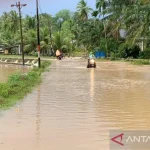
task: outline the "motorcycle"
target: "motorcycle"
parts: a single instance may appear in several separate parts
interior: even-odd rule
[[[87,68],[96,68],[96,63],[94,59],[95,58],[89,58],[88,61]]]
[[[56,57],[58,58],[56,59],[61,60],[62,58],[62,56],[60,55]]]

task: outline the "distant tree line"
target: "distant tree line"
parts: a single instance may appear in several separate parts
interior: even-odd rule
[[[86,52],[93,51],[98,49],[106,52],[107,57],[121,57],[125,58],[129,57],[138,58],[149,58],[150,56],[150,14],[150,4],[149,0],[96,0],[96,10],[94,10],[88,6],[85,0],[79,0],[81,1],[77,4],[77,8],[75,12],[71,12],[68,10],[61,10],[53,17],[49,14],[44,13],[40,14],[40,27],[41,55],[52,55],[57,49],[61,49],[65,53],[71,55],[76,52]],[[11,53],[16,53],[16,45],[19,45],[20,40],[19,17],[17,11],[11,11],[9,12],[4,12],[0,17],[0,44],[4,44],[8,48]],[[24,48],[25,53],[29,55],[36,55],[37,36],[36,33],[36,16],[25,15],[23,18],[23,26]]]

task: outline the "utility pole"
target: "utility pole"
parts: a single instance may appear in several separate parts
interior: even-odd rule
[[[50,28],[50,38],[51,50],[51,54],[53,57],[54,53],[53,55],[53,49],[52,38],[52,34],[51,25]]]
[[[50,35],[50,40],[51,52],[52,57],[53,55],[53,46],[52,43],[53,45],[52,40],[52,27],[51,22],[52,21],[48,20],[48,23]]]
[[[38,65],[40,69],[41,64],[40,55],[40,38],[39,25],[39,12],[38,5],[39,7],[38,0],[36,0],[36,4],[37,16],[37,42],[38,56]]]
[[[21,4],[19,0],[17,4],[16,2],[16,5],[12,4],[11,7],[17,6],[16,7],[18,8],[19,12],[20,28],[20,32],[21,40],[21,47],[22,57],[22,62],[24,67],[24,56],[23,43],[23,38],[22,25],[22,21],[21,8],[27,5],[28,4]]]

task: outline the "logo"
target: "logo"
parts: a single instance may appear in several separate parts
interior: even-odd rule
[[[111,130],[110,133],[110,150],[125,150],[133,148],[131,149],[133,150],[150,150],[150,131],[148,130],[121,130],[123,131],[119,130]]]
[[[124,146],[124,144],[122,142],[124,134],[124,133],[121,134],[116,136],[110,139],[112,140],[112,141],[122,146]]]

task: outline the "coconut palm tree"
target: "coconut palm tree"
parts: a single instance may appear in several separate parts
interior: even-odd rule
[[[61,32],[56,32],[53,37],[54,47],[55,45],[56,49],[63,49],[63,48],[65,45],[65,39],[62,34]]]
[[[36,50],[37,40],[36,35],[36,31],[32,29],[28,30],[24,35],[24,45],[25,45],[24,49],[25,53],[30,53],[35,51]]]
[[[105,47],[107,54],[108,57],[108,53],[107,38],[107,34],[106,30],[107,32],[106,25],[107,27],[106,22],[106,20],[104,18],[106,8],[108,7],[110,2],[107,0],[96,0],[96,9],[98,9],[91,14],[95,17],[99,16],[102,20],[104,30],[105,38]]]
[[[10,26],[11,30],[13,33],[14,34],[18,31],[19,27],[19,16],[17,12],[15,11],[11,11],[9,12],[10,22]]]
[[[150,26],[150,2],[148,3],[144,1],[140,2],[136,2],[136,8],[135,5],[131,5],[131,6],[126,8],[126,11],[124,17],[126,27],[127,35],[127,42],[131,44],[131,45],[135,44],[138,39],[143,38],[148,40],[150,39],[146,36],[149,35],[150,31],[149,24]]]
[[[24,20],[24,26],[26,30],[32,29],[36,29],[36,18],[34,17],[30,17],[32,16],[27,15]]]
[[[80,0],[80,1],[77,5],[77,11],[81,21],[87,21],[88,19],[88,17],[89,13],[93,10],[91,8],[87,6],[87,2],[83,1],[85,0]]]

